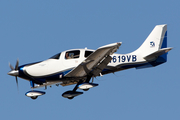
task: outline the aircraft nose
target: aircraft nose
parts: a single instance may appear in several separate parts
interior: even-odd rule
[[[19,71],[17,70],[13,70],[9,72],[6,74],[13,76],[18,76],[19,75]]]

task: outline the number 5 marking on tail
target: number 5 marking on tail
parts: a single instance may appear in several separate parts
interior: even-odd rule
[[[151,47],[154,47],[155,45],[155,44],[152,40],[150,43]]]

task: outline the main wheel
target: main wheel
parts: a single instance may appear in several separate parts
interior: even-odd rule
[[[90,88],[86,89],[82,89],[85,91],[88,91],[89,89]]]
[[[73,99],[75,97],[68,97],[68,99]]]
[[[37,99],[38,97],[39,96],[34,96],[30,98],[34,100]]]

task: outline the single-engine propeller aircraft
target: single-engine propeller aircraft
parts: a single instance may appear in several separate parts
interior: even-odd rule
[[[22,78],[30,82],[31,90],[24,94],[32,99],[36,99],[37,97],[46,94],[42,91],[33,90],[37,88],[50,86],[54,84],[58,86],[59,85],[66,86],[76,84],[73,90],[67,91],[61,95],[65,98],[72,99],[77,96],[83,94],[83,92],[78,92],[77,89],[81,89],[86,91],[93,87],[97,86],[99,85],[93,82],[93,78],[99,76],[131,68],[135,68],[137,69],[157,66],[167,61],[167,53],[173,48],[167,48],[167,25],[157,25],[150,34],[144,42],[138,49],[131,53],[125,54],[119,54],[115,53],[122,43],[120,42],[110,44],[100,47],[96,50],[86,49],[88,48],[82,49],[73,49],[69,50],[59,53],[48,59],[44,61],[28,64],[23,65],[19,66],[19,61],[16,62],[15,68],[9,63],[11,70],[7,75],[15,76],[17,85],[18,83],[17,77]]]

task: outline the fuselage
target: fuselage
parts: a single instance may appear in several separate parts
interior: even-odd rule
[[[106,45],[100,47],[96,50],[86,49],[73,49],[61,52],[48,59],[47,60],[29,64],[24,64],[26,65],[19,66],[19,61],[18,59],[14,68],[10,63],[9,65],[11,70],[7,75],[15,76],[17,85],[18,85],[18,81],[17,77],[20,77],[29,81],[32,89],[32,91],[26,92],[26,96],[30,97],[35,100],[37,97],[45,94],[45,92],[39,91],[34,91],[33,89],[36,88],[45,87],[45,90],[50,84],[50,86],[54,84],[58,86],[59,85],[65,86],[69,85],[76,84],[73,90],[67,91],[61,95],[66,98],[71,99],[83,93],[84,92],[78,92],[76,91],[78,88],[86,91],[93,87],[98,86],[98,84],[91,83],[90,81],[92,77],[92,82],[94,77],[127,69],[134,68],[138,69],[142,68],[153,67],[161,64],[167,62],[167,53],[173,48],[167,48],[167,25],[157,25],[138,49],[130,53],[126,54],[116,54],[115,52],[118,50],[122,43],[118,42]]]
[[[19,70],[19,77],[30,81],[32,80],[36,82],[34,83],[43,83],[47,81],[61,80],[63,80],[65,75],[80,64],[82,62],[92,53],[94,52],[94,50],[88,49],[72,49],[70,50],[64,51],[60,53],[59,53],[52,57],[44,61],[39,62],[30,64],[23,65],[18,68]],[[115,53],[111,55],[112,59],[111,61],[107,66],[102,72],[102,74],[105,74],[114,72],[130,68],[141,66],[148,63],[147,62],[147,61],[140,56],[136,55],[136,53],[132,52],[133,53],[125,54],[115,54]]]

